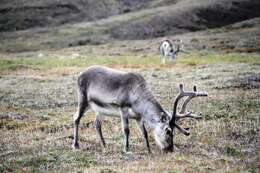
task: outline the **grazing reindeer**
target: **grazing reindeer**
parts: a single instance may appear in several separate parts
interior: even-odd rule
[[[195,87],[193,92],[185,92],[182,85],[180,85],[180,93],[175,100],[173,114],[171,115],[167,112],[166,112],[155,98],[147,87],[146,82],[140,74],[115,70],[106,67],[98,66],[93,66],[88,68],[85,72],[81,73],[77,80],[78,88],[78,109],[74,116],[74,139],[73,148],[79,148],[78,139],[78,128],[80,120],[86,110],[90,108],[95,111],[96,115],[95,125],[97,133],[102,145],[105,146],[105,141],[102,134],[100,117],[103,115],[121,117],[123,130],[125,138],[125,151],[129,151],[129,129],[128,124],[129,118],[135,119],[141,132],[144,136],[145,144],[150,153],[150,150],[147,132],[144,123],[146,123],[152,130],[156,142],[163,151],[172,151],[173,147],[173,141],[174,129],[175,127],[186,135],[190,135],[188,131],[180,127],[176,122],[178,119],[186,117],[199,118],[202,117],[195,114],[185,112],[187,104],[192,98],[199,96],[207,96],[206,93],[197,92]],[[177,105],[179,100],[185,96],[189,96],[183,103],[180,113],[177,113]]]
[[[159,48],[160,53],[161,57],[161,64],[165,64],[166,58],[169,57],[172,59],[173,63],[177,62],[176,61],[177,56],[178,52],[179,52],[182,50],[180,49],[181,45],[181,40],[176,40],[179,42],[176,45],[176,50],[173,49],[173,45],[171,41],[169,39],[165,39],[163,40],[162,40],[160,45]]]

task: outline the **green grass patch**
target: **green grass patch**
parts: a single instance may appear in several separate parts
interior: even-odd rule
[[[52,57],[54,58],[49,57],[37,58],[28,58],[6,59],[0,59],[0,67],[2,70],[7,69],[18,69],[22,67],[25,68],[25,67],[30,68],[45,68],[66,67],[76,66],[81,67],[85,67],[93,65],[98,65],[96,64],[103,65],[114,66],[118,65],[128,67],[136,67],[155,66],[159,64],[160,64],[160,60],[158,58],[154,57],[142,57],[128,56],[112,57],[106,56],[108,57],[103,57],[87,56],[89,57],[81,56],[83,57],[74,58],[70,58],[68,57],[64,58]]]
[[[47,55],[49,56],[39,58],[39,57],[36,58],[32,57],[28,58],[16,58],[8,59],[6,58],[0,59],[0,69],[2,70],[9,69],[14,70],[22,68],[40,68],[47,69],[45,68],[66,67],[73,67],[71,66],[85,67],[98,64],[101,65],[115,66],[130,67],[142,68],[143,67],[171,67],[172,64],[169,60],[166,65],[160,66],[160,58],[157,56],[145,56],[147,57],[139,56],[132,56],[130,55],[114,57],[110,56],[101,56],[103,57],[95,56],[80,56],[76,58],[72,58],[68,56],[64,57],[55,56]],[[224,63],[260,63],[260,55],[250,55],[232,54],[228,54],[222,55],[218,54],[202,55],[196,54],[192,55],[191,54],[178,57],[176,65],[182,64],[187,65],[192,65],[192,66],[205,64]]]
[[[177,169],[173,169],[173,170],[169,172],[171,173],[181,173],[181,171]]]
[[[208,55],[194,54],[192,55],[183,55],[183,56],[178,58],[177,61],[177,63],[185,64],[190,65],[197,65],[206,64],[225,63],[260,63],[260,55],[253,55],[235,54],[212,54]]]

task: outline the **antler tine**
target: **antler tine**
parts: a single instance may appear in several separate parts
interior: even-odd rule
[[[184,44],[181,38],[179,41],[178,47],[179,45],[179,49],[178,52],[181,52],[186,54],[190,54],[190,52],[184,49]]]
[[[183,97],[185,97],[184,87],[183,84],[180,84],[179,87],[180,92],[179,93],[175,99],[174,103],[174,107],[172,121],[173,119],[173,125],[182,133],[187,136],[191,133],[187,130],[183,128],[179,125],[176,122],[176,118],[178,118],[177,115],[177,109],[178,101]],[[171,125],[171,122],[170,123]]]
[[[184,88],[183,84],[180,84],[179,87],[179,93],[174,100],[174,104],[173,108],[172,119],[170,121],[170,125],[172,128],[175,124],[175,119],[177,111],[177,106],[180,99],[186,95],[184,95],[184,91],[183,87]]]
[[[180,119],[181,118],[191,118],[198,119],[202,118],[202,117],[201,113],[196,114],[196,113],[189,112],[187,113],[182,114],[178,114],[177,113],[176,118]]]
[[[197,92],[197,88],[196,85],[194,85],[193,90],[195,92]]]
[[[183,93],[184,91],[183,87],[184,89],[184,87],[182,83],[180,84],[179,85],[180,93]]]
[[[190,112],[186,113],[185,114],[187,105],[193,98],[198,97],[207,96],[207,93],[203,92],[197,92],[197,88],[196,85],[194,85],[193,90],[193,92],[186,92],[189,93],[188,96],[183,103],[182,107],[181,108],[181,112],[180,110],[179,114],[176,115],[176,118],[183,118],[187,117],[194,118],[202,118],[201,115],[198,115]]]
[[[176,97],[174,101],[174,110],[178,111],[177,110],[177,108],[178,102],[181,98],[185,96],[184,87],[182,83],[180,84],[179,85],[179,93]]]
[[[172,118],[170,122],[171,127],[176,127],[182,133],[185,135],[189,135],[190,134],[188,130],[182,127],[176,123],[176,119],[184,118],[187,117],[194,118],[199,119],[197,118],[202,118],[201,113],[197,114],[190,112],[186,112],[186,109],[187,105],[193,98],[198,97],[207,96],[207,93],[205,92],[198,92],[197,89],[196,85],[194,85],[193,90],[194,91],[184,91],[183,86],[183,84],[180,84],[179,86],[180,90],[179,94],[177,96],[174,101],[174,105]],[[184,101],[181,107],[181,111],[178,113],[177,114],[177,109],[178,101],[183,97],[187,96],[185,97],[187,97]]]
[[[180,132],[187,136],[190,135],[190,132],[184,128],[183,128],[179,125],[175,123],[175,127],[179,130],[180,130]]]
[[[177,44],[177,50],[174,52],[175,54],[181,51],[180,46],[181,45]]]

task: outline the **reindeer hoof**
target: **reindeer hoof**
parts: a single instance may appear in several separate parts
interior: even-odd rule
[[[132,152],[128,151],[124,151],[125,154],[129,155],[134,154]]]
[[[104,142],[102,142],[101,145],[103,148],[106,148],[106,143]]]
[[[130,149],[125,149],[122,151],[126,154],[131,154],[133,153],[128,150]]]
[[[79,144],[77,143],[75,144],[73,144],[72,147],[74,150],[78,150],[79,148]]]

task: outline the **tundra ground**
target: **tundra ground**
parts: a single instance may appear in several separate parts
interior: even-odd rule
[[[181,56],[174,66],[169,62],[165,66],[159,65],[159,56],[114,55],[105,58],[99,55],[91,56],[76,55],[70,48],[63,51],[36,52],[23,54],[2,54],[0,62],[0,132],[1,136],[0,145],[0,172],[65,172],[69,171],[86,172],[259,172],[260,168],[260,142],[260,124],[259,120],[260,110],[260,55],[242,54],[214,54],[202,52],[197,52]],[[186,119],[181,122],[183,127],[190,127],[191,135],[187,137],[177,132],[174,140],[175,148],[173,153],[167,154],[161,154],[154,141],[150,130],[149,137],[153,154],[148,154],[144,145],[143,140],[134,122],[130,120],[130,146],[131,154],[124,154],[123,149],[123,135],[119,118],[105,118],[103,122],[103,131],[107,145],[105,149],[101,147],[97,137],[94,125],[94,113],[90,111],[82,118],[80,126],[80,150],[75,151],[71,148],[73,136],[73,124],[72,117],[76,110],[77,101],[76,90],[76,80],[78,73],[88,66],[94,64],[102,64],[126,71],[135,71],[141,73],[147,81],[151,90],[166,110],[172,111],[172,102],[178,91],[178,83],[184,83],[185,88],[191,89],[194,84],[198,85],[198,90],[207,91],[210,95],[206,98],[195,98],[190,105],[191,110],[203,112],[203,119],[198,121]]]

